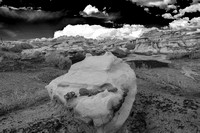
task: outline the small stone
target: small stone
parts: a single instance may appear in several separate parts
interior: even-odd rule
[[[73,92],[69,92],[65,95],[64,96],[64,97],[67,101],[73,98],[77,97],[75,93],[76,92],[71,91]]]
[[[109,87],[108,92],[117,92],[119,90],[116,88],[110,88]]]
[[[134,50],[136,46],[136,44],[134,43],[127,43],[125,47],[129,50]]]
[[[86,88],[81,88],[79,91],[80,96],[83,96],[90,95],[89,89],[88,91]]]
[[[123,49],[117,48],[115,48],[112,52],[113,54],[119,58],[123,58],[127,56],[129,54],[127,52],[122,50]]]

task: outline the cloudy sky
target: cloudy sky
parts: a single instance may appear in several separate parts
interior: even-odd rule
[[[200,0],[73,0],[66,4],[66,0],[4,0],[0,0],[0,37],[6,40],[25,39],[29,38],[42,37],[52,37],[54,32],[61,29],[67,25],[70,24],[74,25],[79,24],[95,24],[105,26],[110,26],[114,23],[121,24],[138,24],[143,25],[147,27],[156,26],[158,27],[167,26],[172,22],[180,20],[194,21],[191,19],[200,16],[200,3],[199,5]]]

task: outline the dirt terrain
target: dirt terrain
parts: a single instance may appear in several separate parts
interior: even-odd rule
[[[200,68],[200,60],[175,60],[171,66],[167,67],[150,68],[148,67],[137,67],[137,64],[132,62],[128,62],[135,71],[137,76],[138,92],[130,115],[124,126],[130,133],[135,132],[142,133],[146,132],[155,133],[164,133],[168,132],[181,133],[196,133],[200,132]],[[62,109],[58,106],[53,104],[50,100],[45,87],[53,78],[67,72],[65,70],[55,69],[56,68],[45,67],[47,68],[18,71],[1,72],[0,77],[1,87],[0,85],[1,95],[0,97],[1,101],[0,132],[8,133],[9,132],[67,132],[71,133],[80,132],[92,132],[93,130],[91,125],[87,125],[73,118],[69,110]],[[186,67],[197,73],[189,76],[184,75],[182,68]]]
[[[100,55],[108,51],[112,52],[116,56],[127,62],[136,73],[138,90],[132,110],[129,117],[120,132],[125,133],[200,133],[200,55],[199,34],[194,31],[168,31],[152,30],[141,38],[133,40],[117,40],[107,39],[101,40],[85,39],[82,37],[62,37],[54,39],[39,39],[15,41],[11,41],[0,43],[0,132],[5,133],[85,133],[94,133],[95,130],[91,124],[87,124],[73,116],[73,110],[67,109],[62,106],[51,101],[45,87],[50,81],[63,74],[68,72],[71,65],[84,59],[87,52],[93,55]]]

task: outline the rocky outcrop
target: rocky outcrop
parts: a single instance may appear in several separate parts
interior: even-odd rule
[[[0,50],[1,58],[1,62],[0,66],[4,66],[8,68],[13,65],[17,70],[19,65],[23,69],[29,66],[30,63],[35,64],[42,64],[48,67],[48,63],[44,61],[49,59],[47,55],[52,55],[56,52],[60,54],[55,57],[64,57],[71,60],[72,64],[81,61],[85,58],[86,53],[89,53],[93,55],[103,55],[105,52],[110,51],[116,56],[120,58],[125,58],[137,55],[134,60],[139,60],[147,62],[147,60],[153,59],[157,62],[165,62],[169,60],[184,58],[193,59],[200,59],[200,52],[199,40],[200,42],[199,32],[194,32],[195,29],[173,30],[161,30],[154,28],[144,33],[140,38],[132,40],[124,39],[103,39],[99,40],[91,39],[86,39],[80,36],[72,37],[63,36],[58,38],[52,38],[44,39],[46,38],[18,41],[10,41],[4,42],[0,45],[1,51]],[[64,68],[68,69],[68,67],[60,65],[61,70]],[[17,68],[15,64],[19,64]],[[166,56],[163,60],[163,55]],[[155,56],[161,57],[159,59]],[[18,50],[11,50],[14,49],[20,49]],[[10,68],[5,71],[10,70]],[[137,57],[141,56],[141,58]],[[11,56],[8,55],[15,55]]]
[[[93,56],[89,55],[82,61],[73,65],[70,69],[68,73],[57,78],[50,82],[46,87],[50,96],[52,100],[57,100],[58,103],[63,103],[64,108],[66,107],[74,109],[75,114],[88,121],[92,121],[98,133],[114,133],[118,131],[121,127],[128,117],[134,101],[137,90],[136,79],[134,71],[130,67],[130,66],[121,60],[110,53],[106,53],[101,56]]]
[[[132,41],[133,45],[135,45],[135,48],[131,51],[136,53],[157,54],[161,54],[180,53],[186,53],[194,51],[197,49],[199,49],[199,45],[198,43],[200,40],[198,33],[196,34],[186,34],[190,31],[182,30],[159,30],[155,29],[157,30],[152,30],[144,34],[143,35],[142,37]]]

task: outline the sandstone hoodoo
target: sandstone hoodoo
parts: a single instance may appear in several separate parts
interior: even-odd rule
[[[52,100],[56,97],[58,99],[62,102],[64,107],[72,107],[76,115],[81,118],[86,119],[93,122],[97,133],[114,133],[118,131],[122,126],[128,117],[132,107],[137,92],[136,77],[134,71],[130,67],[130,66],[109,52],[101,56],[86,55],[86,57],[83,61],[73,64],[68,72],[68,73],[57,78],[50,82],[46,87]]]

